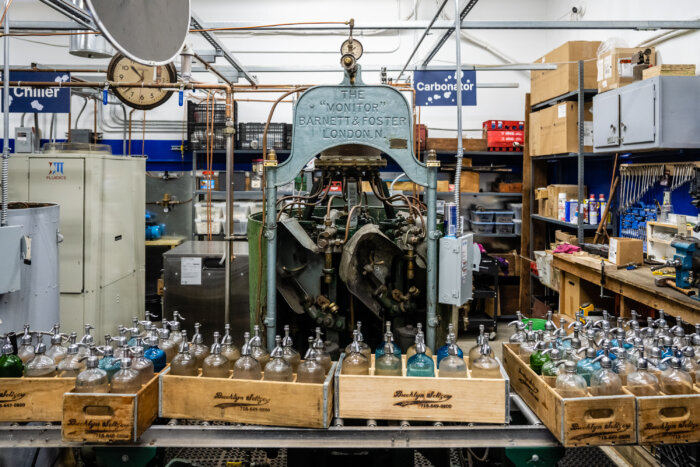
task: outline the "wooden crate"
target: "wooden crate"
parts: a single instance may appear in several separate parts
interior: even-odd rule
[[[158,413],[158,380],[159,374],[157,374],[135,394],[66,393],[63,398],[63,408],[62,437],[64,441],[101,443],[130,442],[136,441],[145,430],[149,428],[154,421]]]
[[[206,420],[262,425],[316,428],[328,428],[332,414],[334,365],[329,372],[323,384],[314,384],[291,382],[260,381],[169,375],[169,369],[160,377],[160,416],[166,418]]]
[[[593,446],[623,444],[635,444],[637,440],[636,405],[634,396],[627,394],[616,396],[572,398],[563,398],[542,378],[533,371],[518,355],[518,345],[503,343],[503,364],[511,380],[512,387],[561,443],[566,447]]]
[[[427,138],[427,150],[433,149],[439,152],[442,151],[450,152],[457,151],[457,138]],[[473,138],[463,138],[463,151],[487,151],[488,147],[486,139],[480,138],[479,139]]]
[[[75,387],[75,378],[61,378],[57,377],[47,378],[33,378],[21,377],[19,378],[0,378],[0,422],[7,422],[60,422],[62,418],[62,399],[64,394]]]
[[[700,443],[700,389],[694,385],[694,395],[665,395],[661,393],[657,396],[636,397],[638,441],[640,444],[689,443]],[[626,393],[632,393],[625,388]]]
[[[690,64],[686,65],[682,64],[664,64],[660,65],[657,65],[643,70],[643,79],[647,79],[659,76],[695,76],[696,68],[695,64]]]
[[[371,356],[370,375],[342,375],[342,354],[336,373],[336,417],[353,419],[403,420],[438,422],[508,423],[509,415],[509,391],[510,385],[505,371],[501,367],[502,379],[471,378],[470,371],[468,378],[445,378],[407,377],[405,368],[406,356],[403,355],[403,376],[374,376],[374,355]],[[436,368],[436,376],[440,372]]]

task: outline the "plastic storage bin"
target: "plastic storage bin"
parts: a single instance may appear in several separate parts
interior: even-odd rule
[[[508,209],[514,212],[514,219],[522,219],[522,203],[508,203],[507,205]]]
[[[473,232],[477,234],[485,234],[494,232],[494,222],[487,222],[471,221],[471,227]]]
[[[494,211],[481,211],[473,210],[469,212],[471,221],[474,221],[478,223],[488,223],[493,222],[494,218]]]
[[[496,234],[513,234],[514,232],[514,223],[512,222],[498,222],[494,223],[494,230]]]
[[[512,223],[512,222],[514,218],[514,212],[512,211],[497,211],[495,212],[494,213],[494,221],[497,223]]]

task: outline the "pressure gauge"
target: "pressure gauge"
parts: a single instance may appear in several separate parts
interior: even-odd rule
[[[362,56],[363,52],[363,47],[361,43],[357,40],[351,37],[343,42],[341,46],[341,55],[352,55],[357,61]]]
[[[136,62],[121,54],[117,54],[112,58],[107,71],[107,79],[114,82],[147,84],[152,83],[176,84],[177,80],[176,68],[172,63],[155,67],[144,65]],[[144,110],[152,109],[164,103],[170,98],[172,91],[160,88],[132,87],[114,88],[115,95],[123,102],[133,108]]]

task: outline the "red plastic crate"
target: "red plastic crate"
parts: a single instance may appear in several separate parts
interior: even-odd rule
[[[524,121],[498,120],[488,120],[483,122],[483,131],[490,131],[497,130],[495,131],[506,130],[524,130]]]
[[[487,146],[490,147],[513,146],[514,143],[524,144],[524,131],[517,130],[519,131],[486,131]]]

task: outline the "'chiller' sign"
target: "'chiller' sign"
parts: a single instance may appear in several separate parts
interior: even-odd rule
[[[416,70],[414,73],[414,81],[413,85],[416,92],[416,105],[421,106],[456,106],[456,96],[455,70]],[[462,105],[476,106],[476,70],[463,70],[461,82],[462,86]]]
[[[65,87],[61,88],[59,84],[70,81],[70,73],[43,72],[10,72],[10,81],[21,82],[19,87],[10,87],[10,113],[70,113],[70,88]],[[56,82],[56,87],[36,88],[22,84],[32,82]]]

